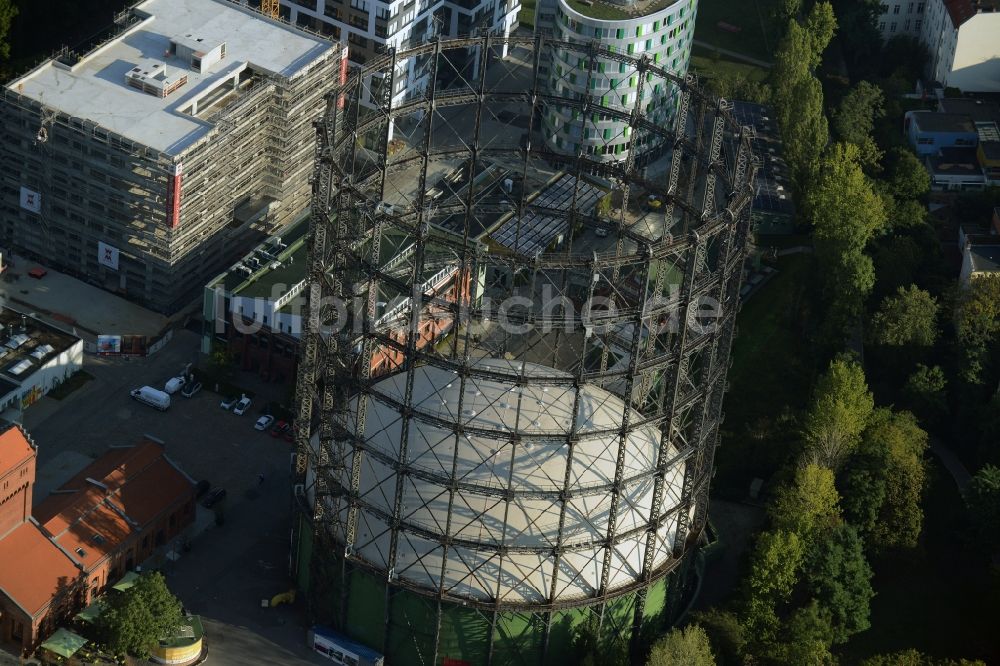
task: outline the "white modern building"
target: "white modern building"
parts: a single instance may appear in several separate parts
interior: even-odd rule
[[[507,38],[517,27],[517,16],[521,6],[520,0],[281,0],[281,14],[294,24],[314,30],[348,46],[351,65],[359,66],[392,48],[403,50],[440,35],[443,39],[471,35],[484,30]],[[393,94],[394,103],[421,92],[427,84],[428,69],[415,59],[397,63]],[[378,87],[378,82],[365,81],[372,95]],[[477,58],[470,57],[468,67],[476,68]]]
[[[926,17],[922,25],[921,39],[930,51],[929,77],[945,86],[958,88],[965,92],[1000,92],[1000,0],[931,0],[926,10]]]
[[[37,400],[81,369],[83,362],[83,339],[25,314],[8,308],[0,308],[0,417],[9,421],[20,421],[20,415]]]
[[[947,87],[956,87],[965,92],[1000,92],[1000,0],[927,0],[923,1],[893,0],[881,3],[881,12],[877,19],[877,26],[884,41],[903,34],[917,37],[929,49],[930,61],[927,76]]]
[[[622,3],[609,0],[540,0],[536,12],[537,30],[556,39],[579,43],[596,41],[621,53],[633,56],[647,55],[653,63],[683,78],[688,69],[697,12],[697,0],[657,0]],[[601,105],[629,112],[639,104],[648,118],[665,125],[670,123],[677,107],[677,87],[658,82],[645,86],[638,100],[640,74],[615,60],[600,58],[596,70],[588,74],[586,61],[576,52],[556,50],[551,62],[544,63],[548,70],[550,88],[558,95],[574,94],[598,99]],[[545,138],[550,148],[559,152],[574,153],[580,148],[595,159],[622,160],[634,149],[644,152],[644,146],[635,146],[627,123],[600,115],[581,124],[574,110],[550,107],[543,119]]]

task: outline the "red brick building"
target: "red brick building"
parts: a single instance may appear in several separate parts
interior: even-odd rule
[[[31,516],[27,511],[33,485],[36,448],[25,432],[15,425],[0,434],[0,478],[11,486],[0,509],[0,526],[7,526],[0,534],[0,643],[30,651],[53,631],[60,621],[90,603],[93,598],[182,532],[194,519],[194,482],[165,455],[162,443],[147,439],[134,446],[113,448],[35,506]]]

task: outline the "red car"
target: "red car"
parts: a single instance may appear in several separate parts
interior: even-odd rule
[[[39,267],[34,267],[28,271],[28,275],[33,278],[38,279],[42,279],[47,273],[46,269]]]
[[[272,437],[276,438],[280,437],[285,434],[291,430],[291,424],[286,421],[283,420],[279,421],[271,428],[270,433]]]

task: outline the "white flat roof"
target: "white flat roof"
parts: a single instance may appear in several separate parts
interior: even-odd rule
[[[255,69],[290,78],[333,47],[331,43],[285,25],[270,21],[250,10],[219,0],[148,0],[135,9],[150,16],[128,32],[101,47],[70,70],[50,60],[27,75],[10,83],[8,87],[49,107],[81,119],[88,119],[113,132],[167,154],[177,155],[209,131],[213,125],[178,111],[222,79],[230,78],[248,62]],[[166,98],[159,98],[128,86],[124,76],[145,58],[163,60],[171,70],[187,73],[188,83]],[[226,57],[205,73],[198,73],[178,57],[166,55],[171,39],[181,38],[194,32],[208,43],[226,43]]]

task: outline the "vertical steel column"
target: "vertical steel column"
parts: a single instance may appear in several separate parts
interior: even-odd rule
[[[385,619],[386,629],[383,650],[387,649],[390,635],[391,606],[390,594],[395,573],[399,539],[399,529],[406,472],[410,420],[412,413],[412,402],[417,341],[420,335],[420,323],[423,307],[423,296],[421,288],[427,239],[429,232],[429,223],[426,218],[426,184],[433,134],[438,67],[441,56],[441,41],[439,37],[435,43],[428,95],[426,100],[427,112],[427,125],[424,133],[416,215],[417,234],[411,280],[413,287],[410,310],[410,323],[403,366],[406,376],[399,444],[399,458],[396,477],[392,516],[390,523],[390,543],[387,561],[387,577],[385,605]]]

